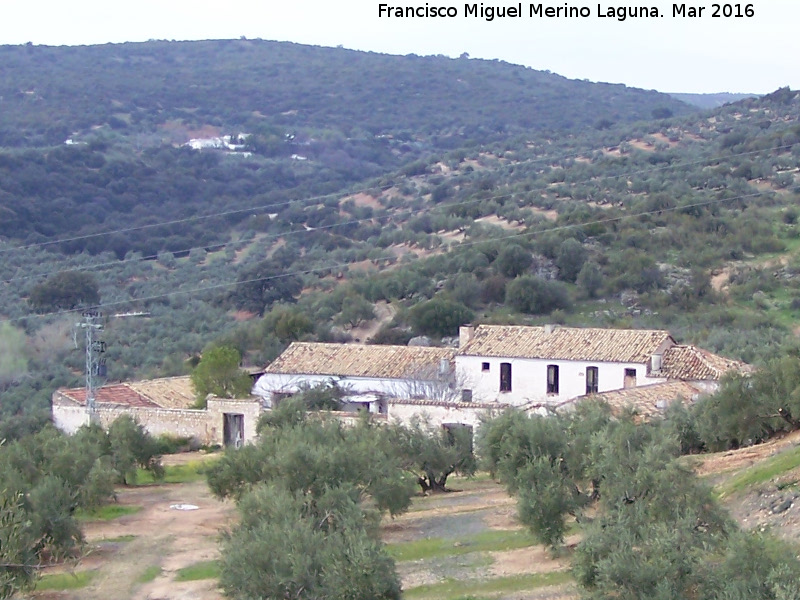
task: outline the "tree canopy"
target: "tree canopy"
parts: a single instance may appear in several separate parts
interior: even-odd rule
[[[191,380],[194,387],[198,402],[204,405],[207,395],[212,394],[220,398],[241,398],[250,396],[251,384],[250,377],[240,369],[241,356],[236,349],[226,346],[217,346],[206,350],[197,366],[191,373]]]

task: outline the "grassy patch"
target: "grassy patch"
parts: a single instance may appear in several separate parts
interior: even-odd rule
[[[110,538],[104,538],[98,541],[98,543],[125,543],[133,541],[137,536],[135,535],[130,534],[126,535],[123,535]]]
[[[180,465],[170,465],[165,467],[165,475],[163,479],[156,481],[151,473],[142,469],[137,470],[136,485],[147,485],[155,483],[188,483],[203,480],[205,477],[206,469],[211,462],[208,460],[196,460]]]
[[[502,551],[533,546],[537,543],[528,532],[521,530],[506,531],[500,530],[493,530],[467,537],[454,539],[436,538],[431,538],[387,545],[387,551],[398,562],[460,555],[475,552]]]
[[[112,520],[124,516],[134,514],[142,510],[142,506],[137,506],[113,504],[106,505],[87,510],[80,510],[76,511],[76,518],[81,521],[93,521],[97,520],[104,521]]]
[[[44,575],[36,584],[36,591],[54,591],[80,589],[88,585],[96,575],[96,571],[81,571],[81,572]]]
[[[550,573],[517,575],[484,580],[450,580],[440,583],[420,586],[404,591],[403,597],[410,600],[417,599],[456,600],[462,598],[477,598],[528,590],[551,585],[560,585],[573,581],[568,571],[559,571]]]
[[[154,580],[161,574],[162,570],[160,566],[156,565],[151,565],[144,570],[137,578],[137,582],[140,584],[148,583]]]
[[[181,582],[208,579],[214,579],[219,577],[220,571],[220,566],[218,561],[214,560],[204,561],[193,564],[178,570],[174,581]]]
[[[800,467],[800,447],[798,447],[771,457],[757,464],[745,469],[718,487],[719,496],[724,497],[744,491],[756,485],[762,484]]]

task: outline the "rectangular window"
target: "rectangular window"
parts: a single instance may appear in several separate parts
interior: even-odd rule
[[[559,369],[558,365],[547,365],[547,394],[559,394]]]
[[[598,367],[587,367],[586,372],[586,394],[594,394],[598,392]]]
[[[488,362],[483,362],[482,365],[482,371],[486,372],[490,371],[490,363]]]
[[[512,390],[511,381],[511,363],[500,363],[500,392],[508,392]]]
[[[625,388],[636,387],[636,369],[627,369],[626,367],[624,377],[624,383],[623,387]]]

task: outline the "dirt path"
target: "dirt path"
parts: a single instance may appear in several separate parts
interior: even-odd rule
[[[192,483],[155,485],[118,490],[119,505],[141,507],[141,511],[106,522],[93,522],[86,525],[84,531],[90,551],[80,564],[74,567],[75,571],[96,570],[96,575],[87,587],[71,592],[32,596],[73,600],[221,600],[222,596],[213,580],[175,583],[174,578],[179,569],[199,562],[216,559],[218,555],[217,537],[220,529],[231,523],[234,511],[233,503],[217,501],[211,495],[204,480]],[[139,582],[149,568],[160,568],[162,572],[151,581],[144,583]],[[197,510],[177,510],[169,507],[179,504],[197,505]],[[62,567],[52,572],[64,571]]]

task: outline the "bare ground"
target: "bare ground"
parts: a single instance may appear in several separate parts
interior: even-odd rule
[[[139,512],[109,521],[88,523],[84,528],[88,548],[86,555],[79,564],[54,568],[47,572],[53,572],[93,570],[97,573],[89,586],[75,591],[31,595],[35,598],[57,598],[61,600],[108,600],[112,599],[151,600],[221,600],[222,596],[216,588],[216,580],[206,580],[180,583],[173,581],[177,570],[202,561],[214,559],[218,557],[217,538],[220,530],[232,521],[234,507],[231,503],[218,501],[211,496],[205,481],[182,484],[165,484],[122,489],[118,491],[119,504],[141,507]],[[161,574],[151,582],[140,584],[139,580],[149,567],[161,567]],[[169,508],[175,504],[192,504],[198,506],[198,510],[184,511]],[[125,536],[136,536],[129,541],[118,541]]]

